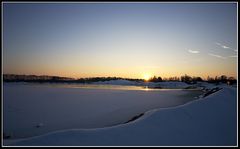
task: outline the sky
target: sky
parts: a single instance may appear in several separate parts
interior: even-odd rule
[[[199,76],[205,78],[208,76],[224,75],[237,77],[237,59],[238,55],[237,42],[237,3],[5,3],[3,5],[3,74],[20,74],[53,75],[78,78],[83,77],[105,77],[110,76],[134,78],[142,78],[147,75],[164,77],[179,76],[186,74],[193,76]]]

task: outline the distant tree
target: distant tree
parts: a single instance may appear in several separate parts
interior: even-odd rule
[[[194,82],[200,82],[204,80],[200,77],[193,77],[192,80]]]
[[[174,77],[175,79],[175,81],[180,81],[180,78],[178,77]]]
[[[236,82],[233,80],[236,80],[232,77],[230,78],[229,76],[229,78],[225,75],[221,75],[220,77],[216,76],[214,77],[216,78],[212,78],[208,76],[207,81],[207,82],[212,83],[218,84],[221,83],[228,83],[228,84]]]
[[[162,82],[163,81],[161,77],[157,77],[155,76],[151,78],[150,77],[149,82]]]
[[[219,80],[218,75],[217,77],[216,75],[214,80],[218,82],[220,79]]]
[[[163,81],[168,81],[168,79],[169,78],[165,77],[164,76]]]
[[[169,76],[168,81],[180,81],[179,77],[175,76],[176,77],[170,77]]]
[[[189,76],[185,74],[184,76],[181,76],[181,81],[187,83],[191,83],[192,81],[192,77]]]
[[[158,82],[162,82],[162,78],[160,77],[157,78]]]
[[[174,77],[170,77],[169,76],[168,81],[174,81]]]
[[[207,78],[207,82],[212,83],[216,82],[213,80],[215,79],[209,76]]]
[[[229,77],[228,79],[229,81],[236,80],[234,77]]]
[[[149,82],[157,82],[157,77],[155,76],[151,78],[150,77]]]
[[[223,83],[226,83],[227,81],[227,76],[223,75],[220,77],[220,81]]]
[[[233,77],[229,77],[227,80],[227,84],[230,85],[238,83],[237,82],[237,80]]]

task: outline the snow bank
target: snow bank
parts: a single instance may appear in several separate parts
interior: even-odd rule
[[[237,92],[235,88],[225,87],[223,89],[202,99],[182,106],[160,110],[152,114],[147,114],[136,121],[118,126],[98,129],[72,130],[61,131],[20,141],[12,144],[18,146],[25,145],[30,146],[72,146],[70,145],[79,146],[143,146],[182,146],[180,145],[189,146],[233,146],[237,145]]]
[[[189,85],[184,82],[160,82],[156,83],[150,82],[146,84],[150,87],[160,87],[164,89],[183,89],[190,86],[191,85]]]
[[[101,81],[90,83],[93,84],[104,84],[119,85],[137,85],[137,82],[133,81],[124,80],[120,79],[121,80],[115,80],[105,81]]]
[[[170,82],[172,81],[166,82],[140,82],[124,80],[112,80],[110,81],[102,81],[91,83],[94,84],[102,84],[119,85],[128,85],[143,86],[154,87],[152,88],[156,87],[160,87],[166,89],[181,89],[191,86],[189,85],[184,82]]]

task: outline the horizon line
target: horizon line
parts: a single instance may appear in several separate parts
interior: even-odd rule
[[[144,80],[144,78],[133,78],[127,77],[111,76],[102,76],[86,77],[71,77],[67,76],[51,75],[46,75],[42,74],[44,75],[28,74],[21,74],[5,73],[6,74],[2,73],[2,75],[18,75],[33,76],[41,76],[56,77],[68,78],[75,79],[79,79],[94,78],[113,78],[128,79],[140,79]],[[223,76],[223,75],[227,77],[234,77],[232,78],[237,79],[237,77],[225,75],[226,74],[212,76],[208,75],[207,76],[207,77],[198,76],[196,75],[191,75],[186,74],[178,76],[162,77],[158,75],[152,75],[151,79],[152,78],[155,77],[159,78],[157,77],[161,77],[162,79],[167,78],[167,79],[177,77],[180,79],[181,77],[186,75],[192,77],[199,77],[203,79],[207,79],[208,77],[212,78],[216,77]]]

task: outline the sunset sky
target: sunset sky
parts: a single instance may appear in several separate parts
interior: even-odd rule
[[[147,75],[153,76],[154,75],[163,77],[178,76],[186,74],[193,76],[200,76],[204,78],[209,75],[213,77],[217,75],[237,76],[237,57],[238,53],[237,44],[237,3],[124,3],[27,3],[3,3],[3,73],[46,75],[54,75],[72,77],[85,77],[112,76],[134,78],[142,78]]]

